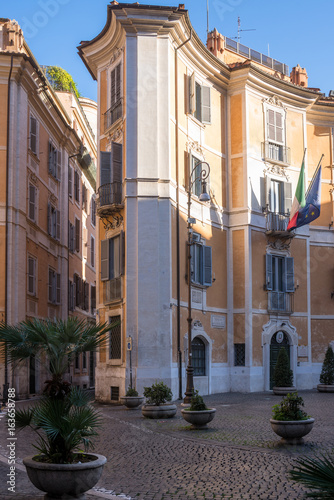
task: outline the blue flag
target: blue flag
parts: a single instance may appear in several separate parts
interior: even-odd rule
[[[306,202],[304,207],[299,210],[296,224],[296,228],[300,227],[309,223],[316,219],[320,216],[321,192],[321,163],[314,175],[305,197]]]

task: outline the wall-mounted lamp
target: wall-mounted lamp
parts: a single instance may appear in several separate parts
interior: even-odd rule
[[[333,299],[334,295],[334,291],[332,292],[331,293],[331,299]]]
[[[329,228],[330,230],[333,225],[333,215],[331,218],[331,221],[329,225]]]
[[[296,282],[295,291],[299,288],[299,281],[297,278]]]

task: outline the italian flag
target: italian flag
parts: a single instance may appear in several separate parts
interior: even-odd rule
[[[306,204],[305,195],[305,168],[304,166],[305,152],[301,168],[297,186],[295,196],[292,205],[290,219],[289,223],[286,230],[291,230],[297,227],[297,220],[299,212]]]

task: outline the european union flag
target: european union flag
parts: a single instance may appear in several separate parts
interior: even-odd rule
[[[299,210],[297,220],[296,226],[297,228],[302,226],[308,224],[320,216],[321,192],[321,163],[314,175],[305,197],[306,203],[304,207]]]

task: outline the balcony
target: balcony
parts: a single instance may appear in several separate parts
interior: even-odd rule
[[[119,275],[119,277],[106,281],[103,282],[103,303],[106,304],[115,301],[121,300],[122,298],[122,285],[121,278]]]
[[[278,236],[284,238],[291,238],[295,235],[287,230],[288,223],[290,218],[289,214],[276,213],[267,211],[266,214],[266,234],[272,236]]]
[[[290,148],[271,142],[267,141],[262,143],[262,155],[264,160],[276,163],[288,165],[290,162]]]
[[[293,314],[293,302],[294,294],[292,293],[276,291],[268,291],[268,313]]]
[[[97,213],[101,218],[101,214],[111,214],[116,211],[119,211],[119,209],[123,208],[122,201],[122,182],[112,182],[114,183],[104,184],[98,188],[97,209]]]
[[[104,114],[104,130],[106,130],[114,124],[118,119],[122,117],[122,99],[120,99],[110,107]]]

